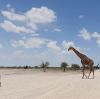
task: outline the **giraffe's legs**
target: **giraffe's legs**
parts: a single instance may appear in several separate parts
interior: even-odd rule
[[[88,80],[92,71],[93,73],[93,80],[94,78],[94,68],[92,66],[92,70],[91,68],[89,73]]]
[[[83,73],[82,80],[84,77],[84,67],[82,71]]]
[[[87,76],[85,74],[85,67],[83,65],[83,71],[82,69],[83,74],[82,79],[84,79],[84,75],[87,79]]]
[[[81,61],[83,67],[83,71],[82,69],[83,74],[82,79],[83,79],[85,75],[86,79],[87,77],[85,73],[85,66],[82,60]]]
[[[94,78],[94,67],[93,69],[93,80]]]
[[[91,72],[92,72],[90,68],[89,76],[88,74],[88,79],[89,79]]]
[[[88,80],[92,71],[93,73],[93,80],[94,78],[94,70],[93,63],[91,63],[89,64],[90,70],[89,75],[88,76]]]

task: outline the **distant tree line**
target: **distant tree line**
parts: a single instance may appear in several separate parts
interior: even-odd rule
[[[82,68],[77,64],[72,64],[70,67],[67,62],[62,62],[60,65],[60,67],[47,67],[51,64],[48,62],[42,62],[39,67],[37,66],[35,66],[36,70],[38,68],[42,68],[45,73],[47,69],[47,68],[51,68],[60,69],[64,72],[67,70],[80,70]]]
[[[82,68],[83,67],[77,64],[72,64],[70,65],[66,62],[62,62],[59,67],[49,67],[50,63],[47,61],[44,62],[43,60],[42,63],[38,66],[31,66],[27,65],[21,66],[22,65],[18,66],[0,66],[0,68],[5,68],[12,69],[10,68],[17,69],[26,69],[24,70],[29,69],[34,69],[32,68],[38,69],[42,69],[44,73],[45,72],[46,72],[47,69],[56,69],[59,70],[57,69],[61,70],[60,69],[64,72],[68,70],[76,70],[74,71],[78,70],[81,70]],[[98,63],[96,66],[94,66],[95,71],[96,69],[100,69],[100,67]]]
[[[0,68],[4,68],[11,69],[30,69],[34,67],[28,65],[20,66],[22,65],[18,66],[0,66]]]
[[[72,64],[69,66],[70,65],[66,62],[62,62],[60,65],[60,67],[47,67],[51,64],[48,62],[42,62],[40,66],[40,67],[37,66],[34,68],[42,68],[45,73],[47,69],[48,68],[52,68],[59,69],[59,68],[64,72],[67,70],[72,70],[76,71],[77,70],[81,70],[82,68],[83,67],[78,64]],[[99,63],[97,66],[94,66],[95,71],[96,69],[100,69]]]

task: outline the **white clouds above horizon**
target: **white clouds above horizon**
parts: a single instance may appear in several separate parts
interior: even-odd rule
[[[55,21],[57,17],[55,14],[55,12],[53,10],[46,7],[45,7],[41,6],[43,7],[37,8],[33,7],[29,10],[25,12],[22,14],[18,13],[14,11],[7,11],[5,10],[1,12],[3,16],[5,16],[8,20],[15,21],[28,21],[30,24],[30,22],[34,24],[39,23],[39,24],[42,23],[50,23]]]
[[[77,49],[81,49],[79,47],[75,45],[74,41],[68,41],[68,43],[65,39],[62,43],[63,47],[67,49],[71,46]]]
[[[0,22],[0,27],[4,29],[5,31],[10,32],[21,34],[21,33],[26,34],[30,34],[30,38],[27,38],[27,36],[22,36],[24,37],[18,40],[13,40],[13,42],[11,42],[12,47],[16,47],[31,48],[39,48],[44,45],[49,49],[56,50],[61,50],[59,46],[58,48],[57,41],[49,40],[46,38],[41,37],[37,32],[39,29],[38,25],[42,25],[52,23],[56,21],[57,17],[55,14],[55,12],[53,10],[43,6],[39,8],[37,8],[33,7],[25,12],[17,12],[14,8],[13,9],[9,3],[7,6],[6,6],[8,10],[5,10],[1,11],[1,13],[6,19],[5,18],[4,22]],[[57,32],[61,32],[61,29],[57,28],[53,28],[55,29],[53,31]]]
[[[26,38],[18,40],[13,40],[11,43],[12,47],[16,47],[29,48],[42,48],[43,47],[48,49],[49,50],[50,49],[55,52],[59,53],[60,51],[61,54],[65,54],[69,53],[68,50],[69,47],[72,46],[77,49],[80,50],[81,48],[77,46],[76,45],[74,42],[75,41],[68,41],[68,43],[65,39],[60,45],[57,41],[50,40],[45,38],[36,37],[32,37],[30,38]]]
[[[7,31],[8,33],[9,31],[12,32],[18,33],[16,32],[23,33],[21,32],[28,33],[34,33],[38,30],[38,26],[39,24],[41,25],[48,24],[54,22],[57,18],[57,16],[56,16],[54,11],[53,10],[46,7],[42,7],[38,8],[33,7],[27,11],[23,13],[21,11],[21,14],[17,12],[16,13],[14,9],[13,11],[11,10],[7,10],[1,11],[1,14],[7,19],[3,21],[5,22],[1,22],[0,25],[1,23],[0,27]],[[17,27],[16,22],[19,23],[23,24],[22,26],[18,26]],[[13,9],[9,6],[11,5],[8,5],[9,9]],[[14,20],[14,24],[13,22]]]
[[[0,56],[1,64],[8,66],[20,66],[18,65],[22,66],[24,65],[39,66],[42,62],[43,61],[48,61],[50,62],[50,66],[60,66],[60,63],[63,61],[70,63],[69,60],[68,56],[63,54],[53,52],[52,50],[48,50],[41,52],[36,51],[38,52],[35,51],[31,52],[26,52],[25,50],[15,50],[15,51],[8,53],[0,53],[1,58]],[[6,59],[6,63],[5,61]]]
[[[12,47],[16,47],[29,48],[39,48],[44,47],[42,46],[49,48],[47,49],[52,49],[54,51],[61,51],[61,48],[57,45],[57,41],[55,41],[43,38],[37,37],[30,37],[32,38],[27,38],[26,40],[26,38],[18,40],[19,41],[13,40],[11,43]]]
[[[26,28],[23,26],[17,26],[10,21],[5,20],[3,23],[0,23],[0,27],[7,31],[8,32],[21,33],[34,33],[34,31],[30,29]]]
[[[64,40],[62,43],[63,48],[64,46],[64,51],[63,49],[62,53],[67,54],[72,53],[72,51],[68,51],[68,48],[71,46],[78,50],[79,52],[81,48],[77,46],[76,45],[74,42],[75,41],[68,41]]]
[[[90,40],[91,39],[91,35],[84,27],[82,30],[81,28],[80,34],[78,36],[82,37],[84,40]]]
[[[16,41],[15,40],[11,42],[11,43],[13,47],[32,48],[39,48],[44,46],[44,48],[47,48],[42,51],[38,51],[37,49],[32,51],[28,51],[24,49],[19,48],[22,50],[14,50],[13,52],[1,54],[0,52],[1,57],[0,59],[2,62],[0,63],[4,62],[5,59],[6,61],[7,62],[3,64],[8,65],[13,65],[11,64],[16,65],[29,65],[33,66],[41,64],[42,61],[48,61],[50,62],[50,66],[59,66],[62,61],[64,61],[70,63],[74,61],[70,58],[72,57],[76,57],[72,54],[69,54],[68,51],[68,46],[72,45],[76,48],[78,48],[74,42],[75,41],[72,41],[68,42],[64,40],[61,44],[63,46],[59,46],[61,45],[56,41],[52,41],[47,39],[42,39],[37,37],[33,38],[30,38],[28,39],[24,37],[24,39]],[[64,46],[67,46],[65,49]]]
[[[56,18],[55,13],[53,10],[49,9],[46,7],[43,7],[39,8],[33,8],[25,13],[27,20],[31,21],[29,22],[38,23],[49,23],[54,22]]]
[[[50,41],[47,45],[48,48],[51,49],[52,49],[56,51],[61,51],[61,48],[57,46],[57,41]]]
[[[91,36],[94,38],[100,38],[100,33],[96,32],[94,32]]]
[[[39,38],[35,37],[31,37],[33,38],[24,39],[18,40],[19,41],[14,40],[11,45],[13,46],[11,47],[17,47],[30,48],[39,48],[43,45],[45,45],[48,40],[41,38],[37,37]]]
[[[99,48],[100,46],[100,33],[96,32],[91,32],[93,33],[87,32],[89,31],[85,28],[83,28],[82,30],[81,28],[80,34],[79,32],[78,36],[83,38],[84,40],[88,40],[95,39],[97,44],[98,44]]]
[[[16,21],[25,21],[25,16],[24,15],[16,14],[15,12],[9,11],[2,11],[1,14],[9,20]]]
[[[7,5],[8,10],[4,10],[1,12],[4,18],[3,22],[0,22],[0,28],[4,29],[5,31],[10,32],[17,33],[17,35],[21,34],[27,34],[29,35],[24,35],[18,36],[22,38],[18,38],[12,38],[14,39],[9,41],[11,41],[10,44],[12,45],[14,52],[10,54],[8,53],[7,55],[1,56],[8,60],[8,63],[14,61],[16,61],[16,64],[19,60],[19,63],[23,62],[23,64],[31,61],[33,64],[32,60],[37,61],[37,63],[41,61],[41,59],[49,60],[54,62],[57,63],[58,61],[58,63],[62,61],[66,61],[66,60],[68,56],[66,55],[69,55],[67,50],[70,45],[76,48],[78,48],[75,43],[74,41],[68,41],[64,40],[63,43],[61,40],[61,43],[58,43],[58,41],[47,38],[45,38],[38,33],[42,32],[39,30],[42,28],[38,26],[42,26],[50,24],[48,23],[52,24],[52,23],[57,21],[57,17],[54,10],[50,9],[47,7],[43,7],[37,8],[33,7],[30,9],[24,12],[18,12],[13,8],[11,8],[11,5]],[[55,29],[55,27],[51,27],[54,28],[50,31],[55,32],[62,32],[62,30],[61,28],[57,28],[58,27],[57,25]],[[32,51],[27,53],[27,52],[21,50],[17,50],[16,52],[16,48],[20,49],[31,50],[32,47]],[[49,28],[45,28],[44,32],[45,31],[49,31],[50,30]],[[36,54],[35,53],[35,52],[33,51],[37,50],[39,49]],[[58,60],[55,62],[54,58],[55,59]],[[44,51],[40,51],[42,48],[43,50]],[[10,57],[12,58],[10,60],[9,56]],[[19,59],[18,60],[18,61],[15,60]],[[34,52],[34,55],[33,53]],[[29,53],[31,54],[28,54]]]

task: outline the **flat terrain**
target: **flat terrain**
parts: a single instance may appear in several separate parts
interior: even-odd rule
[[[52,71],[43,72],[40,70],[25,70],[11,69],[7,70],[1,69],[3,70],[0,70],[1,75],[2,87],[0,87],[0,99],[100,99],[100,72],[99,70],[95,71],[95,79],[81,79],[82,74],[81,73],[71,72],[64,72],[66,73],[59,71]]]

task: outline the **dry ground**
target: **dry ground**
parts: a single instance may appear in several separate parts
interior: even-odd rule
[[[95,71],[95,79],[81,79],[82,74],[81,73],[71,72],[66,72],[66,73],[59,71],[49,71],[45,72],[45,73],[39,70],[19,70],[14,69],[12,70],[8,69],[10,70],[0,70],[2,78],[1,79],[2,83],[2,87],[0,87],[0,99],[100,99],[100,72],[99,70]]]

